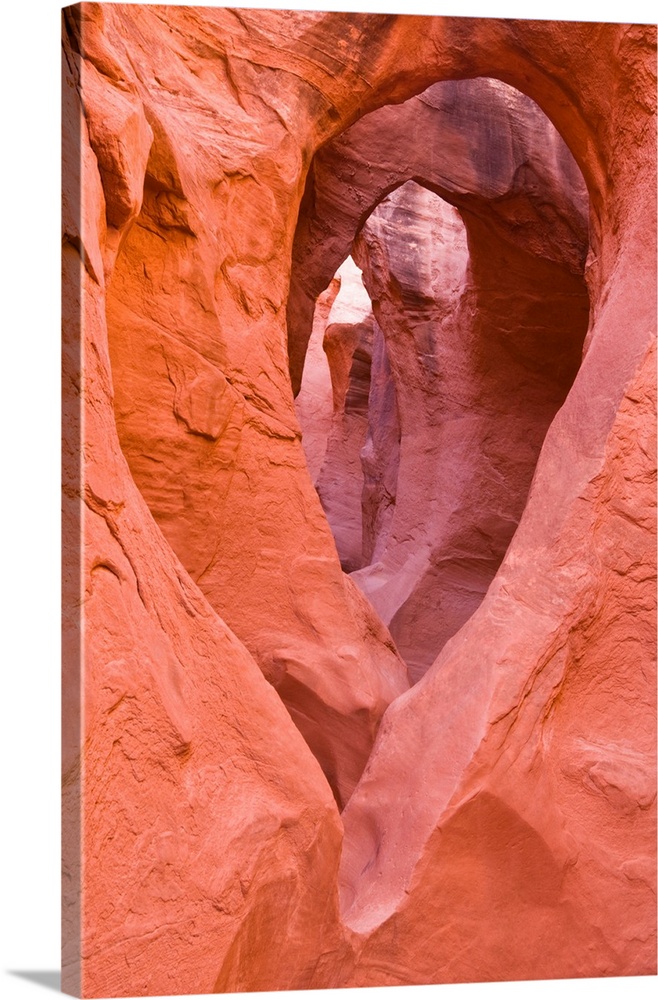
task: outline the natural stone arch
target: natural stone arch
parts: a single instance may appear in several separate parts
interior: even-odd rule
[[[521,662],[554,662],[553,682],[577,690],[569,665],[572,654],[590,661],[585,675],[596,676],[596,658],[609,640],[603,638],[616,613],[600,619],[589,655],[569,642],[570,626],[554,626],[562,613],[556,609],[538,629],[531,623],[544,613],[549,592],[555,587],[571,606],[580,605],[575,620],[584,623],[600,589],[598,554],[588,548],[593,523],[577,502],[606,504],[601,494],[623,466],[629,483],[634,473],[614,442],[630,423],[639,428],[653,383],[651,353],[655,332],[655,245],[644,246],[642,214],[633,208],[632,185],[653,186],[656,150],[643,143],[625,161],[613,155],[617,127],[606,106],[609,97],[634,126],[656,111],[652,103],[640,111],[638,78],[625,60],[632,50],[647,70],[656,33],[636,28],[625,34],[624,53],[611,54],[607,29],[601,25],[589,40],[580,35],[584,58],[578,65],[574,53],[558,68],[555,45],[547,44],[548,72],[541,83],[530,66],[519,69],[529,51],[512,59],[514,72],[497,74],[538,100],[560,129],[580,164],[590,190],[592,251],[588,273],[592,311],[585,361],[570,396],[550,429],[521,528],[486,606],[419,689],[389,709],[385,729],[367,773],[346,812],[347,849],[343,856],[345,899],[350,925],[367,937],[378,925],[383,931],[364,947],[362,969],[380,983],[400,982],[399,973],[386,962],[404,920],[421,914],[404,897],[414,887],[434,885],[442,858],[424,855],[424,839],[434,823],[438,838],[442,817],[468,792],[459,783],[460,770],[473,760],[469,774],[485,776],[488,747],[481,739],[485,719],[481,711],[493,695],[505,715],[510,703],[505,681],[490,672],[496,664]],[[568,851],[557,833],[562,820],[557,810],[541,818],[513,789],[502,758],[497,780],[524,815],[531,815],[562,864],[569,865]],[[570,942],[557,959],[573,970],[580,968],[579,948],[597,948],[581,918],[566,910],[555,918],[552,933]],[[591,723],[592,735],[617,730],[614,701],[591,685],[588,696],[599,718]],[[419,720],[431,716],[434,728],[430,740],[438,752],[428,760],[424,743],[420,773],[414,756],[401,760],[400,746],[417,746]],[[615,927],[616,888],[604,876],[597,884],[597,920]],[[627,68],[626,89],[606,95],[604,64],[615,64],[620,57]],[[636,268],[651,291],[643,305],[610,294],[612,289],[634,285]],[[633,542],[611,510],[602,515],[606,527],[640,546],[640,533],[632,530]],[[598,828],[590,810],[585,811],[581,840],[584,855],[591,855],[590,832]],[[399,801],[390,795],[392,768],[408,805],[410,818],[401,820]],[[602,392],[608,365],[619,362],[613,401]],[[519,693],[513,701],[515,718],[524,717],[531,735],[538,715],[519,706]],[[642,770],[647,777],[651,769],[648,729],[642,727]],[[556,738],[564,738],[569,712],[563,708],[551,725]],[[568,582],[559,568],[566,554],[582,575]],[[632,944],[616,939],[627,958],[615,967],[636,968]],[[466,682],[470,696],[458,706],[444,700]],[[632,584],[615,590],[625,609],[633,607]],[[540,921],[524,925],[524,939],[541,938]],[[569,870],[572,888],[587,880],[584,867]],[[568,646],[561,668],[546,650]],[[602,62],[595,68],[590,53],[592,44],[601,43]],[[546,29],[533,26],[527,35],[531,49]],[[467,738],[453,728],[455,716],[472,735]],[[523,947],[512,960],[523,975]],[[610,648],[612,658],[624,677],[623,661]],[[498,23],[491,31],[500,38],[507,30]],[[525,546],[532,552],[531,564],[522,562]],[[655,233],[653,200],[648,229]],[[620,405],[622,410],[613,429],[613,410]],[[597,137],[592,130],[594,120],[604,127]],[[567,81],[568,75],[577,83],[578,98]],[[636,690],[648,690],[636,674]],[[441,876],[430,894],[440,894]],[[438,966],[424,976],[441,976]],[[536,731],[533,738],[535,753],[540,753]],[[541,53],[535,50],[536,65],[542,65]],[[402,873],[400,857],[409,859]],[[515,781],[524,772],[517,764]],[[428,813],[428,787],[433,804]],[[528,771],[520,785],[528,787]],[[398,906],[406,917],[397,920]],[[469,680],[462,673],[468,662]],[[600,969],[609,968],[602,956]]]
[[[389,345],[402,436],[400,490],[388,528],[392,533],[373,566],[357,558],[354,578],[389,627],[416,681],[445,643],[477,607],[504,554],[524,504],[545,431],[566,396],[578,368],[590,305],[583,276],[587,247],[587,197],[582,176],[562,139],[535,103],[499,81],[480,79],[437,84],[408,102],[374,111],[320,150],[312,162],[295,238],[288,319],[293,384],[315,301],[345,255],[359,245],[377,320]],[[407,326],[404,302],[384,321],[385,279],[369,266],[367,223],[383,200],[404,185],[428,189],[447,204],[460,207],[471,254],[461,320],[437,335],[457,342],[432,368]],[[343,567],[355,569],[341,546],[355,531],[341,516],[356,517],[344,504],[353,492],[354,473],[340,472],[341,446],[318,489],[335,535]],[[408,304],[417,324],[436,325],[444,309],[431,310],[432,288],[419,286],[414,300],[412,270],[433,257],[432,240],[416,251],[422,232],[403,238],[397,262],[409,256],[408,281],[398,275],[394,286],[407,285]],[[468,450],[446,428],[466,417],[471,427]],[[461,397],[461,406],[441,405],[441,397]]]
[[[88,367],[83,380],[67,352],[67,389],[84,414],[85,537],[97,566],[118,567],[126,612],[116,628],[114,592],[93,584],[85,566],[86,614],[103,642],[88,651],[88,708],[83,774],[107,796],[102,824],[85,801],[81,826],[97,865],[85,885],[85,980],[88,991],[168,993],[212,989],[342,985],[414,977],[427,898],[447,900],[438,933],[477,916],[479,953],[451,949],[450,964],[422,968],[426,978],[496,976],[497,949],[486,929],[506,911],[463,911],[435,879],[457,869],[474,882],[462,856],[440,854],[443,829],[477,785],[489,785],[483,808],[462,810],[453,842],[470,844],[481,812],[547,846],[564,873],[563,892],[583,905],[547,954],[562,976],[652,971],[651,773],[645,770],[647,748],[654,746],[651,677],[650,517],[648,413],[654,371],[644,356],[654,334],[655,233],[652,192],[655,178],[654,29],[628,26],[406,17],[168,8],[166,25],[156,8],[83,5],[66,54],[83,81],[83,165],[89,194],[82,219],[66,218],[71,302],[84,281],[82,330]],[[492,598],[443,664],[422,683],[427,710],[420,711],[417,691],[397,702],[386,718],[368,773],[345,815],[344,879],[351,923],[365,930],[348,944],[335,910],[334,875],[340,852],[340,823],[321,774],[245,648],[217,617],[226,608],[262,662],[283,649],[263,625],[279,613],[283,634],[292,621],[289,596],[310,635],[319,622],[318,593],[331,609],[330,625],[305,648],[293,628],[288,658],[301,653],[318,685],[335,658],[314,657],[351,607],[350,640],[372,622],[340,576],[330,537],[300,458],[287,366],[284,311],[293,229],[309,160],[320,145],[375,106],[403,100],[442,78],[481,75],[499,77],[536,99],[563,134],[586,177],[591,199],[593,320],[585,363],[544,447],[530,503]],[[211,555],[198,588],[163,539],[132,480],[117,440],[105,325],[105,292],[119,247],[139,211],[151,131],[156,133],[163,209],[172,228],[197,240],[189,262],[199,266],[210,293],[199,302],[182,272],[173,306],[184,304],[185,333],[250,403],[250,464],[239,455],[230,485],[223,482],[223,458],[179,425],[174,445],[188,444],[187,541],[200,534]],[[189,777],[215,773],[226,757],[226,732],[241,759],[230,802],[244,808],[241,847],[261,862],[252,885],[238,883],[223,868],[227,846]],[[130,671],[112,677],[118,698],[139,667],[145,636],[154,669],[139,672],[139,711],[132,719],[129,767],[109,767],[117,717],[96,712],[108,663],[123,663],[128,642]],[[209,818],[200,828],[185,824],[153,861],[131,824],[120,823],[122,854],[103,824],[119,802],[121,814],[161,816],[164,794],[172,811]],[[142,897],[139,926],[124,916],[136,884],[167,874],[196,902],[174,925],[163,918],[156,899]],[[376,723],[386,698],[370,695],[357,641],[352,670],[341,672],[342,709]],[[510,977],[546,945],[534,911],[528,910],[503,971]],[[259,824],[265,788],[288,803],[282,827]],[[163,649],[173,637],[187,682],[177,690]],[[642,914],[643,941],[626,936],[619,912]],[[265,552],[263,561],[239,574],[237,549]],[[146,759],[165,778],[146,787],[134,770]],[[180,698],[195,724],[190,757],[185,744]],[[257,756],[239,723],[259,719]],[[217,532],[216,509],[240,539],[240,547]],[[75,461],[67,479],[67,503],[81,492]],[[412,940],[400,954],[400,899]],[[552,929],[562,929],[564,910],[543,912]],[[291,565],[291,545],[313,559]],[[263,732],[259,707],[267,704],[271,732]],[[264,222],[256,239],[244,213]],[[285,656],[271,657],[272,674],[286,667]],[[606,790],[622,784],[619,810]],[[78,110],[75,73],[66,93]],[[633,613],[631,652],[624,618]],[[604,753],[616,745],[616,771]],[[597,776],[596,793],[581,776]],[[167,732],[167,747],[151,737]]]
[[[588,201],[584,180],[566,144],[536,103],[517,90],[493,79],[480,79],[441,82],[400,105],[387,105],[367,115],[319,150],[312,162],[295,235],[288,307],[288,346],[293,390],[298,391],[315,302],[351,249],[354,238],[382,199],[410,179],[472,216],[480,216],[501,237],[546,260],[552,260],[575,278],[582,278],[588,246]]]

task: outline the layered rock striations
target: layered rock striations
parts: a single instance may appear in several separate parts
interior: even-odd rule
[[[65,12],[64,282],[65,518],[65,987],[91,997],[655,972],[654,369],[655,307],[655,30],[649,27],[351,14],[88,4]],[[481,351],[482,396],[463,397],[464,408],[489,398],[533,413],[530,449],[539,450],[538,412],[548,427],[516,531],[481,603],[413,689],[385,624],[340,565],[338,552],[306,464],[294,402],[312,322],[300,307],[297,226],[315,217],[313,177],[321,178],[321,156],[379,108],[397,112],[436,83],[484,75],[501,80],[541,106],[575,157],[589,190],[588,328],[578,369],[584,310],[582,192],[560,145],[538,130],[533,156],[517,155],[527,106],[498,83],[472,82],[494,94],[481,115],[504,104],[514,141],[496,144],[493,128],[465,129],[496,154],[464,153],[487,190],[432,188],[459,209],[467,233],[468,263],[463,287],[473,315],[456,329]],[[386,237],[396,198],[364,229],[375,205],[367,196],[338,234],[348,242],[336,256],[328,227],[325,278],[304,291],[313,307],[362,228],[357,254],[375,301],[368,410],[389,415],[364,441],[365,558],[381,560],[394,538],[408,417],[389,330],[403,330],[410,345],[419,329],[406,326],[390,278],[401,273],[410,294],[424,273]],[[405,231],[416,232],[425,193],[399,217]],[[463,246],[453,210],[432,217]],[[377,203],[412,177],[395,173],[376,197]],[[524,395],[509,399],[512,373],[524,369]],[[433,321],[441,291],[419,302]],[[390,464],[368,464],[390,442]],[[363,371],[352,380],[363,413]],[[318,261],[316,228],[305,261]],[[542,143],[546,174],[535,180]],[[477,121],[475,96],[462,112]]]
[[[346,951],[338,920],[336,881],[342,830],[329,785],[280,700],[245,647],[210,606],[167,543],[133,481],[119,443],[112,404],[112,378],[107,344],[106,295],[127,221],[137,215],[139,198],[120,215],[98,166],[100,147],[93,148],[78,97],[80,83],[75,24],[65,44],[64,117],[71,159],[65,159],[63,283],[64,303],[63,383],[65,406],[63,541],[65,548],[63,794],[64,990],[87,996],[126,996],[268,988],[286,967],[286,984],[306,987],[324,977],[316,959],[320,951],[338,957]],[[82,200],[76,173],[74,140],[79,146],[84,182]],[[140,121],[139,103],[123,98],[133,120]]]
[[[649,348],[623,398],[598,473],[571,510],[572,535],[560,540],[545,515],[524,516],[509,553],[479,610],[447,646],[427,676],[390,709],[368,769],[344,815],[343,902],[346,923],[362,936],[354,984],[547,978],[562,976],[636,974],[654,969],[654,931],[649,914],[655,889],[654,824],[655,791],[654,720],[647,707],[654,695],[648,652],[656,639],[649,609],[654,603],[655,581],[642,537],[655,514],[653,476],[639,456],[654,453],[655,434],[651,417],[655,353]],[[543,577],[540,560],[550,551],[555,576]],[[423,746],[411,768],[400,747]],[[547,464],[556,477],[563,457],[550,449]],[[513,628],[508,620],[510,594],[516,594]],[[524,560],[516,553],[522,542],[531,556]],[[640,506],[629,518],[629,496]],[[630,463],[629,438],[638,444]]]
[[[250,117],[235,96],[217,113],[213,78],[199,92],[195,67],[178,55],[168,68],[188,98],[175,97],[154,79],[134,81],[154,133],[144,170],[142,206],[120,249],[106,299],[117,431],[132,474],[169,544],[214,608],[243,641],[280,694],[322,766],[341,805],[347,800],[366,762],[383,710],[408,685],[407,673],[377,617],[344,580],[329,528],[308,478],[290,393],[282,330],[285,316],[286,242],[291,239],[289,216],[300,181],[301,155],[284,123],[301,98],[280,94],[264,119]],[[159,17],[148,8],[137,16],[156,29]],[[229,120],[239,132],[231,142],[226,135]],[[155,57],[144,41],[146,68]],[[195,39],[195,27],[184,20],[185,30]]]

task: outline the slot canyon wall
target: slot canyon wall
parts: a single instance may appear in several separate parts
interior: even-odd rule
[[[89,997],[655,973],[655,615],[656,29],[650,26],[84,3],[65,9],[63,27],[64,772],[63,989]]]
[[[391,631],[415,681],[424,674],[444,644],[475,611],[501,561],[521,515],[544,434],[567,393],[580,363],[589,307],[584,272],[588,246],[587,193],[577,167],[562,139],[534,102],[499,81],[479,80],[440,83],[399,106],[387,106],[364,117],[315,156],[296,234],[288,311],[290,352],[293,359],[306,341],[315,298],[336,264],[350,248],[361,263],[392,366],[395,396],[390,417],[373,410],[369,439],[374,442],[384,426],[401,419],[398,469],[388,460],[383,499],[388,508],[387,538],[367,520],[383,516],[377,502],[362,525],[360,505],[349,501],[344,484],[356,482],[356,473],[330,449],[316,484],[345,570],[361,570],[353,576]],[[363,458],[369,489],[376,493],[382,462],[373,452]],[[358,412],[347,396],[341,432],[355,442]],[[372,553],[343,549],[346,520]],[[328,318],[326,349],[330,366],[340,328],[335,326],[334,308]],[[393,456],[397,440],[378,446]],[[363,372],[353,371],[352,396]],[[366,446],[367,431],[361,426],[360,441]],[[306,437],[304,413],[299,420]]]

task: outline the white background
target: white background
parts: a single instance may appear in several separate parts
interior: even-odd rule
[[[18,971],[53,971],[59,968],[59,368],[59,68],[60,3],[55,0],[13,0],[2,7],[2,89],[0,219],[3,290],[0,401],[3,428],[1,476],[2,588],[2,717],[4,721],[2,850],[0,995],[9,1000],[54,996],[51,988],[14,974]],[[649,0],[618,2],[571,0],[460,0],[372,2],[272,2],[241,4],[245,6],[541,18],[656,22],[656,6]],[[375,990],[377,1000],[393,1000],[403,992],[406,1000],[516,1000],[520,998],[643,998],[653,996],[657,985],[653,977],[621,980],[590,980],[529,984],[402,988],[386,992]],[[366,1000],[373,992],[351,990],[317,995],[331,1000]]]

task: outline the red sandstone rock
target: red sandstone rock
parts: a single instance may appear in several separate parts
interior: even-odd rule
[[[496,230],[485,239],[481,222],[466,212],[468,231],[457,211],[429,191],[409,181],[375,209],[356,244],[392,365],[394,416],[400,420],[400,448],[384,448],[382,478],[388,480],[386,540],[378,540],[374,525],[380,514],[376,505],[361,527],[362,476],[358,452],[366,437],[363,413],[342,408],[335,414],[334,446],[329,450],[318,488],[345,570],[363,568],[354,577],[391,631],[415,680],[422,676],[444,644],[475,611],[501,561],[521,515],[543,437],[577,370],[584,331],[584,286],[546,258],[560,255],[558,237],[538,213],[535,228],[535,247],[546,250],[543,255],[526,253],[524,243],[513,252]],[[340,351],[333,350],[336,406],[344,395],[347,370],[357,335],[340,326],[336,335]],[[376,404],[368,422],[371,429],[390,420]],[[362,534],[378,552],[377,560],[364,560]],[[373,478],[378,476],[372,455],[366,456]]]
[[[654,558],[640,540],[654,519],[652,429],[653,366],[648,352],[654,336],[655,263],[641,234],[628,179],[647,185],[655,170],[654,150],[635,148],[612,168],[615,125],[611,124],[594,141],[612,174],[605,198],[606,225],[600,226],[604,190],[596,183],[597,157],[582,157],[594,208],[589,286],[593,305],[585,357],[571,392],[548,432],[520,527],[483,605],[446,648],[426,678],[388,712],[369,767],[345,815],[344,890],[347,923],[366,935],[353,983],[475,979],[541,976],[636,973],[655,969],[653,920],[647,903],[656,881],[653,860],[655,777],[653,696],[647,693],[654,676]],[[605,102],[605,63],[585,45],[578,72],[584,120]],[[648,111],[631,87],[615,96],[636,125]],[[627,36],[622,59],[645,60],[649,52],[638,30]],[[619,514],[612,496],[634,497],[634,514]],[[618,872],[632,858],[639,859],[635,886]],[[634,717],[623,722],[612,702],[614,690]],[[585,139],[565,124],[563,133],[576,149]],[[639,279],[652,293],[640,302],[631,291]],[[459,927],[478,928],[464,943]],[[601,29],[601,43],[618,29]],[[421,743],[421,755],[407,752]]]
[[[322,467],[316,481],[316,487],[335,540],[342,568],[347,572],[359,569],[363,563],[363,537],[362,496],[364,483],[361,456],[367,434],[373,323],[371,302],[363,285],[360,271],[349,257],[337,272],[341,280],[341,289],[332,307],[324,337],[324,345],[332,384],[333,406],[332,426]]]
[[[293,385],[297,387],[316,298],[350,250],[354,236],[383,197],[408,180],[418,181],[454,205],[486,220],[501,239],[581,277],[587,249],[587,195],[580,172],[567,146],[540,108],[523,94],[494,79],[444,81],[400,105],[386,106],[365,116],[316,154],[295,236],[292,279],[288,307],[288,333]]]
[[[379,558],[354,577],[390,628],[414,680],[423,675],[445,643],[477,609],[503,557],[521,515],[545,431],[565,397],[578,366],[584,331],[582,309],[573,309],[574,300],[585,296],[571,276],[522,249],[512,249],[467,215],[468,229],[457,211],[430,192],[410,182],[386,199],[366,224],[359,240],[359,256],[384,334],[395,386],[401,438],[395,509]]]
[[[76,983],[78,894],[81,888],[82,986],[87,996],[522,977],[644,974],[655,971],[655,635],[653,442],[655,302],[655,30],[649,27],[415,17],[85,4],[68,22],[68,142],[82,142],[80,160],[68,149],[71,186],[65,201],[65,415],[68,665],[65,689],[65,913],[71,927],[65,981]],[[346,798],[363,769],[383,709],[406,685],[388,634],[350,579],[344,577],[303,457],[287,366],[285,318],[293,238],[312,154],[369,110],[407,99],[441,79],[497,76],[538,102],[569,145],[587,182],[590,198],[589,327],[583,364],[545,439],[520,525],[484,601],[421,681],[386,712],[369,763],[344,813],[342,924],[335,894],[341,825],[327,781],[261,670],[274,682],[339,794]],[[487,313],[483,232],[473,220],[472,266],[484,322],[504,314],[510,300],[501,294]],[[84,636],[84,736],[78,729],[79,625]],[[75,206],[78,162],[85,198]],[[75,106],[80,83],[86,117]]]
[[[340,278],[335,278],[319,297],[314,312],[313,329],[308,346],[301,388],[295,400],[295,410],[302,432],[302,444],[307,465],[312,481],[316,482],[325,456],[333,417],[333,396],[331,374],[327,357],[324,350],[324,335],[332,305],[340,288]]]
[[[422,676],[444,644],[475,611],[499,565],[520,517],[545,430],[563,401],[577,369],[587,321],[588,298],[582,277],[586,248],[586,195],[575,163],[555,129],[532,101],[498,81],[478,80],[438,84],[404,104],[372,112],[319,152],[310,179],[313,195],[298,223],[288,315],[293,366],[309,302],[351,242],[368,209],[391,187],[411,176],[460,205],[464,219],[428,191],[408,185],[386,199],[365,224],[359,246],[377,316],[388,340],[398,408],[402,414],[400,463],[394,487],[387,457],[386,543],[378,539],[368,518],[362,531],[377,559],[356,558],[353,541],[343,568],[366,567],[354,577],[391,631],[414,679]],[[345,531],[354,538],[354,498],[337,506],[319,491],[341,555]],[[331,492],[342,497],[361,486],[353,464],[338,460],[332,477],[345,485]],[[462,229],[460,249],[444,244],[450,211]],[[387,205],[389,223],[377,223]],[[467,238],[472,260],[467,274]],[[370,476],[378,477],[370,455]],[[370,427],[383,417],[375,413]]]
[[[107,296],[108,336],[114,383],[114,404],[119,437],[134,479],[170,545],[211,604],[245,644],[279,692],[323,768],[342,806],[362,773],[383,709],[408,686],[406,669],[391,647],[372,640],[382,628],[367,604],[356,612],[347,591],[330,531],[307,475],[289,387],[283,339],[286,264],[281,242],[286,236],[290,200],[299,185],[300,155],[272,111],[266,129],[258,116],[250,118],[231,96],[218,117],[211,84],[206,92],[180,56],[165,63],[188,97],[173,113],[167,88],[159,84],[161,55],[143,42],[142,70],[151,65],[151,84],[134,81],[155,136],[145,171],[142,211],[126,235],[117,258]],[[135,16],[158,34],[160,21],[147,7]],[[232,117],[239,134],[229,143],[225,130]],[[259,162],[255,148],[273,143],[272,151]],[[216,128],[212,142],[200,100]],[[182,22],[194,41],[196,28],[182,16]],[[230,19],[228,12],[216,11],[211,18]],[[245,171],[241,181],[233,183],[234,170]],[[254,145],[243,145],[250,128]]]
[[[362,497],[362,517],[363,561],[366,566],[374,563],[381,557],[388,541],[392,523],[396,510],[400,460],[400,422],[396,388],[392,375],[385,339],[380,327],[375,320],[371,367],[371,380],[369,396],[368,429],[365,444],[361,453],[364,482]]]
[[[347,924],[362,935],[353,984],[540,978],[639,974],[653,969],[654,941],[650,914],[655,882],[655,719],[647,709],[654,681],[647,654],[655,640],[655,625],[647,611],[654,605],[654,572],[643,539],[655,513],[654,478],[643,457],[656,451],[653,417],[654,350],[650,348],[637,366],[586,491],[568,512],[573,531],[564,539],[530,504],[506,559],[480,609],[445,649],[425,679],[388,711],[373,758],[345,814],[344,903]],[[566,406],[549,432],[544,467],[554,483],[563,464],[558,441],[570,417]],[[404,747],[423,744],[412,762]]]
[[[67,190],[64,266],[64,395],[66,408],[64,538],[68,560],[65,591],[64,786],[64,987],[89,997],[269,988],[274,984],[304,987],[317,982],[317,953],[344,954],[337,916],[336,876],[341,830],[333,798],[320,769],[279,700],[240,641],[217,616],[171,551],[132,481],[117,438],[112,408],[102,269],[93,263],[107,246],[103,210],[101,183],[74,88],[75,74],[65,75],[65,123],[81,144],[85,186],[81,213],[74,185]],[[257,928],[266,928],[267,947],[252,948]],[[82,401],[85,438],[76,436]],[[82,483],[78,446],[85,443]],[[80,625],[84,639],[84,661],[80,664]],[[67,44],[65,51],[72,68],[76,62]]]

